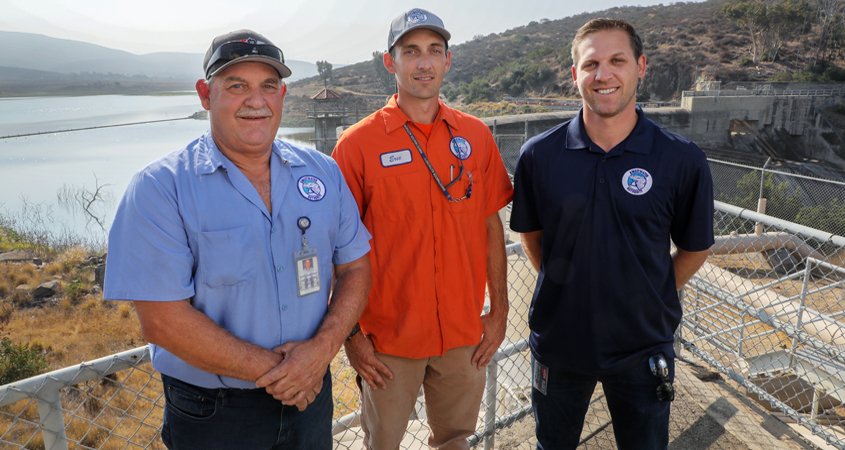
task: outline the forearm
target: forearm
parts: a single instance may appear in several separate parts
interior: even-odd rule
[[[340,348],[351,330],[360,317],[366,306],[371,280],[369,259],[366,255],[348,264],[335,266],[335,282],[331,299],[327,313],[320,327],[315,335],[314,339],[327,346],[328,354],[335,355]]]
[[[686,251],[678,248],[676,253],[672,257],[674,271],[676,282],[676,289],[682,288],[704,263],[709,255],[709,250],[694,252]]]
[[[282,357],[270,350],[240,339],[230,333],[211,320],[208,316],[193,308],[188,300],[173,302],[161,302],[139,301],[134,302],[141,324],[143,336],[146,340],[164,348],[189,364],[210,373],[250,381],[254,381],[282,361]]]
[[[542,231],[533,231],[535,232],[522,233],[520,236],[524,253],[535,270],[539,273],[542,259]]]
[[[487,284],[490,301],[490,313],[495,316],[507,316],[509,308],[507,285],[507,261],[504,243],[504,228],[497,212],[486,218],[487,248],[487,257],[486,261],[487,277]]]

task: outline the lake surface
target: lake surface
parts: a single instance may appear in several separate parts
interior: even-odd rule
[[[7,138],[0,138],[0,213],[21,223],[28,220],[39,221],[51,233],[76,234],[88,241],[101,241],[104,235],[95,224],[87,223],[78,208],[64,208],[58,200],[58,194],[65,190],[78,191],[81,187],[92,192],[97,185],[103,186],[104,199],[98,211],[105,219],[106,224],[111,224],[114,210],[132,175],[152,161],[185,145],[208,129],[208,120],[187,119],[155,123]],[[160,96],[129,96],[107,95],[99,96],[18,98],[0,99],[0,137],[5,136],[148,121],[185,118],[202,109],[195,94]],[[281,128],[280,137],[310,146],[307,140],[313,137],[313,128]]]

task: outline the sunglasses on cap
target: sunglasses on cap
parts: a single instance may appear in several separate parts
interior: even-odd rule
[[[221,44],[211,55],[206,73],[206,79],[220,67],[234,60],[249,56],[262,56],[274,59],[284,64],[284,58],[281,49],[273,45],[261,43],[250,38],[248,41],[232,41]]]

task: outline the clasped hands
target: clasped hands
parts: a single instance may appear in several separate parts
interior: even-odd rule
[[[257,379],[255,383],[259,388],[263,388],[276,399],[287,405],[296,406],[299,411],[304,411],[316,398],[323,388],[323,379],[331,359],[327,354],[331,353],[319,343],[313,340],[288,342],[272,350],[282,357],[281,362]]]

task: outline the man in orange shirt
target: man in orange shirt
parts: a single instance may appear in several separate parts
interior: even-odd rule
[[[504,338],[508,309],[503,227],[497,212],[511,200],[513,189],[489,128],[476,118],[447,107],[439,98],[440,88],[452,61],[447,42],[451,36],[438,16],[421,9],[412,9],[393,20],[388,38],[388,51],[383,58],[386,69],[395,75],[398,91],[387,104],[343,133],[333,153],[358,204],[362,219],[373,235],[371,256],[373,283],[367,308],[360,320],[360,333],[351,335],[344,346],[351,363],[362,379],[362,421],[367,449],[398,449],[421,385],[424,389],[431,447],[449,449],[469,448],[465,438],[474,433],[485,380],[485,368]],[[481,316],[486,284],[490,298],[490,312]]]

